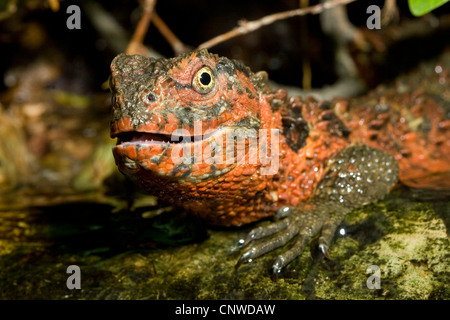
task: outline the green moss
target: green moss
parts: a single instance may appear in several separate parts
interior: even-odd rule
[[[1,216],[4,236],[0,258],[0,298],[5,299],[198,299],[444,299],[450,299],[448,285],[450,278],[450,242],[442,212],[449,205],[433,201],[420,202],[404,197],[397,191],[382,201],[350,213],[341,226],[346,230],[346,236],[337,236],[330,249],[331,259],[324,259],[313,241],[302,254],[284,269],[277,282],[271,281],[270,268],[276,256],[287,248],[280,248],[236,269],[235,265],[241,253],[237,246],[238,239],[251,229],[208,230],[209,238],[192,243],[159,246],[154,242],[129,241],[133,239],[153,239],[141,236],[144,231],[138,228],[129,229],[136,218],[130,217],[130,224],[121,220],[119,230],[112,228],[120,213],[112,214],[109,221],[102,205],[78,220],[59,209],[57,213],[41,211],[19,212]],[[78,264],[82,272],[82,290],[68,290],[65,286],[67,265]],[[368,289],[366,282],[371,274],[366,271],[370,265],[379,266],[381,274],[381,289]],[[62,231],[54,233],[56,227],[74,225],[69,235]],[[107,230],[116,236],[99,237],[101,230]],[[107,253],[93,250],[105,246],[111,249]],[[93,223],[103,228],[90,230]],[[86,238],[90,241],[81,245]]]

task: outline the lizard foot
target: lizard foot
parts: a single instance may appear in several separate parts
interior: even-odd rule
[[[245,239],[240,240],[241,247],[247,247],[252,241],[262,239],[259,243],[253,245],[245,251],[239,259],[236,268],[244,262],[250,262],[254,259],[286,244],[294,240],[292,247],[277,257],[272,266],[273,278],[277,278],[283,267],[299,256],[312,238],[320,233],[319,242],[319,248],[325,256],[329,257],[328,249],[337,228],[347,213],[354,209],[376,201],[384,197],[398,179],[398,164],[392,156],[380,150],[363,145],[354,145],[340,151],[328,162],[325,174],[319,183],[313,194],[307,201],[295,207],[281,207],[275,216],[282,219],[267,226],[254,228]]]
[[[277,257],[272,266],[272,276],[275,281],[283,268],[301,254],[312,238],[321,232],[319,240],[319,247],[322,253],[329,258],[328,248],[337,227],[345,215],[346,211],[342,209],[334,212],[334,219],[332,219],[328,213],[329,208],[325,205],[317,205],[310,203],[306,203],[301,206],[295,208],[289,207],[284,207],[280,210],[290,211],[289,215],[281,220],[263,227],[258,227],[254,229],[247,235],[245,239],[240,240],[241,247],[246,247],[254,240],[264,239],[263,240],[247,249],[238,261],[236,268],[245,262],[250,262],[254,259],[284,245],[293,240],[294,242],[289,249]]]

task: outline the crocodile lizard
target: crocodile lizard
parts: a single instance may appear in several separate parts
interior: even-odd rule
[[[429,72],[429,78],[411,77],[398,80],[393,90],[382,87],[361,99],[319,102],[311,98],[289,97],[286,90],[270,90],[265,71],[254,73],[241,62],[216,55],[203,49],[169,59],[157,59],[140,56],[120,54],[112,61],[110,81],[113,111],[110,136],[118,139],[113,152],[118,169],[148,192],[205,219],[212,225],[239,226],[270,217],[276,220],[267,226],[254,228],[240,243],[246,248],[237,264],[251,260],[292,241],[293,246],[277,257],[273,265],[273,274],[277,275],[284,266],[300,255],[312,237],[319,236],[319,247],[326,257],[337,227],[349,211],[383,198],[399,181],[407,186],[440,189],[450,189],[450,153],[450,71],[446,68]],[[437,85],[431,90],[424,89],[432,82]]]

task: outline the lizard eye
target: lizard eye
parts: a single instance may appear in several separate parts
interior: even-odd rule
[[[198,70],[194,76],[192,83],[193,88],[199,93],[204,94],[208,93],[209,92],[213,89],[214,85],[214,79],[212,70],[208,67],[207,66],[203,66],[202,68]]]

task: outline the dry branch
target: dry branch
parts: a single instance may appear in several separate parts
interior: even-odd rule
[[[143,42],[151,21],[154,7],[156,3],[156,0],[145,0],[142,5],[143,11],[142,15],[126,51],[127,54],[138,54],[142,52],[144,47]]]
[[[236,28],[213,38],[199,45],[198,48],[210,48],[220,43],[235,37],[252,32],[262,27],[273,23],[277,21],[297,16],[301,16],[309,14],[318,14],[328,9],[338,6],[348,4],[358,0],[331,0],[314,6],[281,12],[265,16],[257,20],[251,21],[247,21],[243,20],[238,22],[239,26]]]

